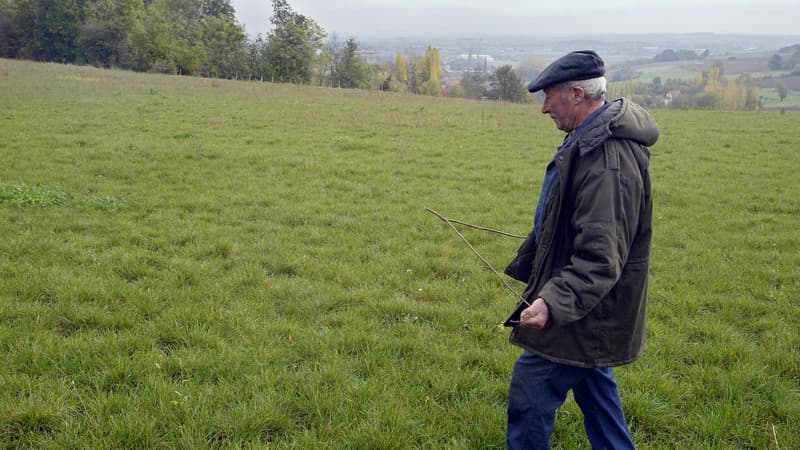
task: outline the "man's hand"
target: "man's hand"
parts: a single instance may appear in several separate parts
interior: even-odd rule
[[[542,298],[537,298],[531,305],[522,311],[520,318],[520,326],[542,329],[547,323],[549,318],[549,310],[547,305]]]

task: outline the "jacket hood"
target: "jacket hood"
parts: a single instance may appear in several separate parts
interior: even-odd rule
[[[611,122],[609,127],[614,138],[627,139],[633,140],[640,143],[645,146],[649,147],[655,144],[659,137],[659,128],[654,118],[643,108],[637,104],[623,98],[615,101],[621,105],[617,114]]]
[[[578,140],[577,144],[583,154],[595,148],[608,138],[629,139],[647,147],[654,145],[659,137],[659,130],[656,121],[645,109],[625,98],[612,101],[606,110],[602,112],[595,122]]]

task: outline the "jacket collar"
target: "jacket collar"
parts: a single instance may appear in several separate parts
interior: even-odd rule
[[[614,101],[608,102],[597,112],[597,116],[588,118],[575,132],[571,141],[569,147],[573,146],[578,148],[581,156],[593,150],[612,135],[611,126],[615,118],[622,108],[621,101]]]

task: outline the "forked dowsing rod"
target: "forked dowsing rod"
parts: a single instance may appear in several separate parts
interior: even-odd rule
[[[496,233],[514,237],[520,237],[514,235],[468,224],[451,219],[446,217],[434,210],[426,207],[425,210],[437,217],[448,225],[460,238],[475,255],[489,268],[509,291],[516,297],[522,300],[526,305],[530,306],[530,303],[523,297],[513,289],[510,285],[499,273],[488,260],[483,257],[453,224],[453,223],[457,223],[486,231],[491,231]]]

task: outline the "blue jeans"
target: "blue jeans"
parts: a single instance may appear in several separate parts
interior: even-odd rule
[[[611,368],[581,368],[554,363],[528,352],[524,352],[515,364],[509,392],[507,435],[507,446],[509,450],[524,449],[529,450],[550,449],[550,440],[554,424],[556,411],[565,401],[568,391],[572,388],[574,399],[584,413],[584,428],[593,449],[634,449],[623,411],[617,384]]]

